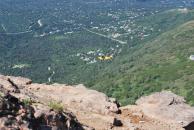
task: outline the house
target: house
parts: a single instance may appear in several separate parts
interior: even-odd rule
[[[189,59],[193,61],[194,61],[194,55],[190,55]]]

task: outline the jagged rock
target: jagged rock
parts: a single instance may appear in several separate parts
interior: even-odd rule
[[[4,90],[12,92],[14,91],[14,86],[13,88],[11,83],[10,85],[10,81],[9,83],[8,78],[5,77],[7,76],[4,76],[0,75],[0,82],[1,88],[4,88]]]
[[[9,78],[11,81],[19,86],[23,86],[26,85],[33,83],[31,82],[33,81],[27,78],[20,77],[6,76],[8,80]]]
[[[193,130],[194,126],[194,108],[193,108],[186,104],[184,98],[176,95],[170,92],[155,93],[149,96],[140,98],[136,103],[138,105],[132,105],[124,107],[120,107],[120,104],[114,98],[108,98],[105,94],[92,90],[88,89],[82,85],[70,86],[62,84],[54,84],[50,85],[33,83],[30,79],[19,77],[6,76],[0,75],[0,99],[0,128],[7,130],[9,126],[16,129],[29,130],[39,130],[58,129],[65,130],[69,128],[71,130],[105,130],[109,129],[118,130],[185,130]],[[54,109],[49,106],[50,101],[60,104],[60,111]],[[15,93],[17,89],[21,93]]]
[[[20,77],[6,76],[0,75],[0,82],[1,88],[3,87],[4,89],[10,92],[20,93],[20,90],[18,90],[24,87],[24,86],[32,83],[32,82],[31,80],[26,78]]]
[[[140,107],[141,107],[145,115],[159,120],[165,122],[173,124],[176,124],[184,128],[187,128],[187,130],[191,130],[190,128],[194,129],[194,108],[186,104],[184,98],[176,95],[171,92],[165,91],[161,92],[160,92],[152,94],[153,95],[143,97],[138,100],[137,100],[136,104]]]
[[[188,125],[184,127],[182,127],[186,130],[194,130],[194,121],[192,122]]]
[[[30,112],[29,110],[25,109],[26,111],[26,113],[22,112],[21,113],[19,112],[23,109],[24,111],[24,107],[25,107],[23,103],[21,102],[15,97],[8,93],[9,94],[3,95],[5,96],[0,96],[0,105],[1,103],[0,112],[0,128],[3,128],[7,130],[8,128],[19,129],[22,124],[24,124],[25,119],[26,120],[30,120],[29,116],[27,116],[31,113]],[[29,124],[27,123],[25,122],[25,124]],[[32,109],[31,107],[30,111],[31,109]]]
[[[25,104],[15,97],[8,93],[8,94],[4,96],[0,96],[0,128],[2,129],[9,130],[10,128],[20,130],[45,130],[52,129],[56,128],[56,130],[67,130],[65,129],[73,130],[77,129],[79,130],[83,130],[82,124],[80,124],[76,118],[72,113],[62,112],[58,112],[51,110],[46,105],[45,108],[42,104],[42,109],[46,110],[40,115],[35,117],[35,110],[32,106],[28,105]],[[83,127],[87,128],[86,126]]]
[[[116,126],[122,126],[123,124],[120,119],[119,121],[117,118],[114,118],[113,125]]]

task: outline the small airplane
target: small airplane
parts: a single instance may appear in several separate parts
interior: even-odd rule
[[[113,58],[112,54],[111,56],[99,56],[98,59],[102,61],[106,61],[114,59]]]

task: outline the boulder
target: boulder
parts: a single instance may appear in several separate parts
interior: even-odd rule
[[[11,82],[9,82],[7,77],[5,76],[0,75],[0,84],[1,88],[5,88],[4,89],[11,92],[14,91],[14,87],[12,86],[13,85],[9,83]]]
[[[167,91],[162,91],[164,92],[159,92],[152,94],[149,96],[142,97],[138,100],[136,102],[137,105],[141,108],[145,115],[156,119],[164,122],[180,126],[183,128],[187,128],[187,130],[192,130],[188,128],[190,128],[194,129],[194,108],[186,104],[184,98],[176,95],[174,93]]]
[[[32,80],[27,78],[19,77],[10,76],[6,76],[9,80],[10,78],[10,82],[11,81],[19,86],[24,86],[32,83]]]
[[[6,76],[0,75],[0,83],[1,87],[2,87],[6,90],[10,92],[20,93],[18,92],[20,92],[19,87],[20,89],[22,88],[26,85],[31,84],[32,82],[32,80],[26,78],[20,77]]]
[[[54,101],[59,102],[64,106],[70,109],[75,109],[89,112],[93,112],[101,114],[117,113],[119,112],[119,108],[117,103],[113,102],[110,101],[108,97],[104,94],[96,91],[94,90],[90,90],[86,88],[82,85],[74,86],[70,86],[59,84],[48,85],[42,84],[30,84],[27,88],[37,97],[43,101],[48,104],[50,101]]]
[[[17,98],[8,93],[7,95],[1,96],[0,97],[0,128],[2,129],[9,130],[9,128],[15,129],[30,130],[37,130],[35,129],[41,130],[50,129],[54,129],[59,130],[57,129],[64,130],[68,129],[70,130],[74,130],[76,129],[81,130],[87,129],[91,128],[79,123],[75,116],[71,113],[63,111],[60,112],[52,110],[48,107],[41,104],[36,104],[36,107],[39,106],[39,112],[42,114],[37,114],[37,109],[38,108],[34,109],[35,108],[22,102]]]

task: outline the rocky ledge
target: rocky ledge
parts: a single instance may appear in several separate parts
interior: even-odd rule
[[[95,130],[111,130],[109,129],[118,130],[194,130],[194,108],[186,104],[183,98],[174,94],[171,92],[166,91],[155,93],[149,96],[141,97],[136,103],[136,105],[131,105],[123,107],[120,107],[119,103],[113,98],[108,98],[105,94],[92,90],[88,89],[82,85],[71,86],[62,84],[55,84],[49,85],[32,83],[32,80],[26,78],[0,75],[0,130]]]

